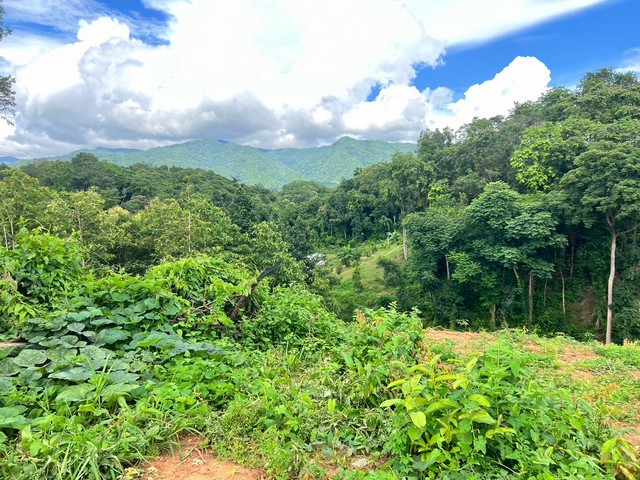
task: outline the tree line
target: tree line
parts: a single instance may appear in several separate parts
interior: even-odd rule
[[[361,169],[332,189],[310,182],[292,182],[279,191],[240,184],[203,170],[145,166],[122,167],[102,162],[89,153],[78,153],[71,162],[35,162],[22,168],[1,170],[0,215],[4,247],[11,248],[19,228],[42,228],[61,236],[76,236],[94,263],[140,273],[164,258],[181,258],[201,252],[229,256],[259,270],[286,256],[282,277],[309,282],[330,297],[330,289],[318,273],[306,270],[300,261],[314,251],[351,247],[397,235],[404,242],[406,262],[382,262],[386,281],[396,294],[379,302],[395,301],[401,309],[419,308],[431,323],[482,328],[524,325],[547,332],[603,332],[606,341],[640,337],[639,291],[634,280],[638,269],[637,227],[640,216],[640,83],[635,75],[606,69],[587,74],[575,89],[554,88],[534,102],[517,105],[508,116],[476,120],[458,130],[423,131],[415,154],[396,154],[389,162]]]

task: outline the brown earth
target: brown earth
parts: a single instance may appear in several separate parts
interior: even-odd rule
[[[264,470],[247,468],[231,462],[219,460],[205,449],[200,446],[200,440],[193,435],[184,439],[181,443],[181,451],[173,454],[167,453],[143,465],[137,470],[142,472],[142,477],[132,477],[146,480],[259,480],[268,478]]]

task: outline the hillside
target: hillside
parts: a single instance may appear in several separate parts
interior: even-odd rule
[[[417,145],[408,143],[390,143],[379,141],[357,140],[344,136],[332,145],[313,148],[266,150],[218,140],[198,140],[146,150],[96,148],[88,151],[102,160],[124,166],[141,163],[159,166],[171,166],[212,170],[223,176],[236,179],[243,183],[264,186],[270,188],[277,188],[296,180],[308,180],[331,186],[337,185],[341,179],[351,177],[356,169],[383,162],[388,162],[395,152],[406,153],[413,152]],[[61,156],[48,159],[69,161],[78,151]]]

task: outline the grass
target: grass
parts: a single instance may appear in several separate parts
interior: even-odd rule
[[[384,269],[379,265],[379,261],[383,259],[398,263],[403,262],[402,245],[391,243],[382,242],[374,244],[368,244],[360,247],[361,255],[357,262],[348,266],[342,266],[336,255],[331,253],[328,257],[328,267],[339,273],[340,283],[333,291],[338,303],[343,307],[339,313],[342,318],[347,319],[351,318],[356,309],[373,308],[388,305],[391,299],[396,297],[397,292],[395,288],[391,288],[384,284]],[[353,276],[358,273],[360,278],[359,283]]]

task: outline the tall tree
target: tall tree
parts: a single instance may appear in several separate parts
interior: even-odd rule
[[[597,221],[604,222],[610,234],[609,276],[607,287],[607,322],[605,340],[609,344],[612,340],[614,288],[616,273],[616,249],[619,237],[629,231],[633,231],[640,222],[640,142],[630,137],[626,142],[603,140],[596,142],[575,160],[576,168],[567,173],[562,180],[561,184],[567,197],[567,205],[574,206],[575,218],[580,220],[588,226]]]
[[[15,101],[15,91],[12,89],[15,82],[14,78],[10,76],[0,76],[0,118],[1,118],[11,125],[13,124],[11,118],[15,113],[14,108],[16,104]],[[4,8],[1,4],[2,0],[0,0],[0,41],[7,35],[11,34],[11,29],[3,27]]]

